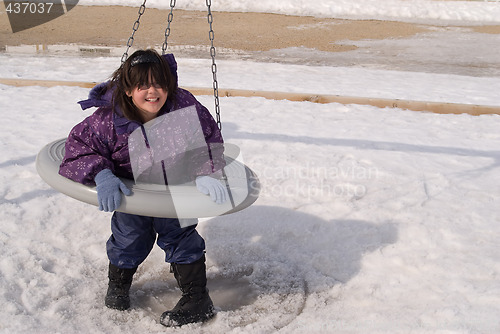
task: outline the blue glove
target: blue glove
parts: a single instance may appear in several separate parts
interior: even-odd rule
[[[108,212],[112,212],[120,206],[121,202],[121,192],[128,196],[132,194],[131,190],[127,188],[125,184],[108,169],[105,169],[98,173],[95,178],[96,187],[98,199],[99,206],[99,210]]]
[[[224,203],[227,199],[228,195],[226,187],[218,180],[208,176],[198,176],[195,181],[197,188],[200,192],[206,195],[210,195],[211,199],[218,204]]]

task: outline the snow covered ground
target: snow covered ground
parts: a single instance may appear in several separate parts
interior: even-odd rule
[[[243,12],[260,12],[302,16],[307,15],[319,17],[353,18],[370,19],[386,19],[411,22],[460,22],[466,24],[483,24],[500,22],[500,9],[496,0],[484,1],[480,0],[466,1],[404,0],[358,0],[354,1],[344,0],[320,0],[313,3],[307,0],[278,0],[274,1],[262,0],[247,1],[243,0],[236,1],[230,0],[211,0],[214,10],[220,11]],[[138,7],[143,1],[139,0],[79,0],[80,5],[122,5]],[[205,10],[207,1],[176,1],[175,8],[194,10]],[[157,0],[147,0],[147,7],[166,9],[170,7],[171,1]]]
[[[0,333],[423,333],[498,333],[500,329],[500,254],[497,247],[500,234],[500,116],[441,115],[355,105],[301,103],[257,98],[221,98],[223,130],[226,141],[240,145],[245,162],[257,172],[263,185],[262,195],[253,206],[236,214],[203,220],[198,227],[207,242],[209,286],[219,313],[210,323],[169,330],[157,323],[160,313],[174,305],[180,294],[157,247],[136,274],[131,293],[133,308],[125,313],[104,308],[107,261],[104,244],[109,235],[109,215],[50,189],[37,175],[34,160],[42,145],[67,135],[72,126],[90,113],[81,111],[75,101],[86,98],[88,90],[74,87],[15,87],[0,85],[0,153],[0,298]],[[218,62],[220,86],[234,88],[366,96],[493,105],[499,105],[500,76],[470,76],[375,69],[275,64],[236,60]],[[119,63],[119,57],[93,58],[0,54],[0,77],[63,80],[104,80]],[[378,10],[387,14],[418,3],[430,11],[437,6],[460,9],[459,17],[473,17],[475,21],[489,21],[500,5],[492,2],[400,1],[376,2]],[[208,60],[180,58],[179,63],[180,85],[204,87],[212,85]],[[250,2],[238,1],[222,2],[232,9],[297,13],[290,7],[304,8],[305,1]],[[347,15],[355,3],[360,12],[375,1],[334,1],[335,5]],[[199,96],[200,101],[212,109],[213,97]],[[328,1],[314,2],[318,13]],[[423,17],[410,11],[409,17],[419,21]]]

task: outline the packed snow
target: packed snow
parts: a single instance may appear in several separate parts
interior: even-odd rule
[[[355,18],[362,19],[386,19],[413,22],[436,22],[449,21],[466,23],[500,23],[500,8],[497,0],[489,1],[464,1],[406,0],[358,0],[354,1],[344,0],[321,0],[312,2],[307,0],[279,0],[271,1],[265,0],[241,1],[225,0],[215,0],[213,1],[174,1],[176,8],[194,10],[205,10],[207,2],[211,2],[214,10],[232,12],[260,12],[302,16],[306,15],[320,17]],[[138,0],[79,0],[79,4],[86,5],[114,5],[139,6],[144,1]],[[173,1],[158,0],[147,0],[147,7],[167,9]]]
[[[0,333],[436,333],[500,333],[500,254],[497,247],[500,236],[500,115],[445,115],[360,105],[321,104],[235,97],[221,97],[222,123],[225,141],[239,145],[244,162],[258,174],[262,184],[261,196],[254,205],[235,214],[201,220],[198,229],[206,240],[209,287],[219,314],[213,321],[169,330],[158,323],[160,314],[174,305],[181,295],[158,246],[138,270],[131,290],[132,310],[123,312],[107,309],[103,301],[107,283],[107,259],[104,245],[110,233],[110,214],[56,192],[41,180],[35,169],[35,156],[46,143],[66,136],[72,127],[93,111],[81,111],[76,102],[87,97],[88,89],[73,87],[15,87],[0,84],[1,131],[0,188]],[[218,65],[220,86],[231,88],[393,98],[499,106],[500,75],[465,76],[452,73],[415,72],[355,67],[312,66],[234,60],[219,60]],[[349,15],[384,16],[395,15],[405,20],[427,20],[435,8],[457,8],[457,19],[488,22],[498,21],[500,2],[423,1],[314,1],[284,1],[213,1],[228,10],[338,16]],[[104,81],[119,64],[120,57],[79,57],[75,55],[26,55],[0,53],[0,78],[94,81]],[[181,87],[211,87],[210,60],[182,58],[178,58]],[[198,96],[200,101],[213,110],[213,96]],[[117,0],[112,4],[135,5],[135,1]],[[99,4],[91,0],[80,0],[81,4]],[[178,7],[197,7],[178,1]],[[461,55],[474,57],[474,49]],[[448,18],[433,14],[443,22]]]

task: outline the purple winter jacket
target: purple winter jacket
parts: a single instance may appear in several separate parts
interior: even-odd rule
[[[64,159],[60,166],[59,174],[74,181],[84,184],[91,185],[95,183],[94,178],[101,170],[110,169],[115,175],[126,178],[133,179],[128,143],[129,135],[136,129],[143,125],[138,122],[132,121],[124,117],[117,107],[114,113],[111,104],[111,94],[106,83],[102,83],[93,88],[89,94],[89,99],[79,102],[82,108],[99,107],[96,111],[72,129],[66,141]],[[225,163],[223,157],[223,141],[221,133],[215,121],[208,110],[188,91],[177,87],[173,101],[169,96],[165,105],[159,112],[159,116],[190,106],[195,106],[201,128],[207,145],[210,158],[208,162],[195,166],[189,171],[192,180],[196,175],[206,175],[211,174],[224,167]],[[177,81],[177,65],[173,55],[169,54],[164,56],[167,60]],[[173,147],[182,146],[182,139],[181,144],[173,142]],[[175,165],[172,161],[166,164]],[[168,134],[173,138],[174,134]]]

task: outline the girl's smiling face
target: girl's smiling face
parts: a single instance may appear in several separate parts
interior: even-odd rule
[[[135,52],[113,73],[112,80],[116,87],[113,93],[114,111],[122,115],[127,119],[142,123],[147,122],[158,116],[158,112],[165,106],[167,100],[174,100],[177,88],[177,78],[175,64],[172,62],[172,69],[168,56],[163,57],[154,50],[149,49],[147,50],[139,50]]]
[[[160,110],[166,102],[168,95],[168,91],[164,89],[159,85],[154,82],[153,78],[150,77],[150,84],[140,85],[127,94],[132,100],[133,103],[137,108],[144,123],[145,123],[155,118]]]

